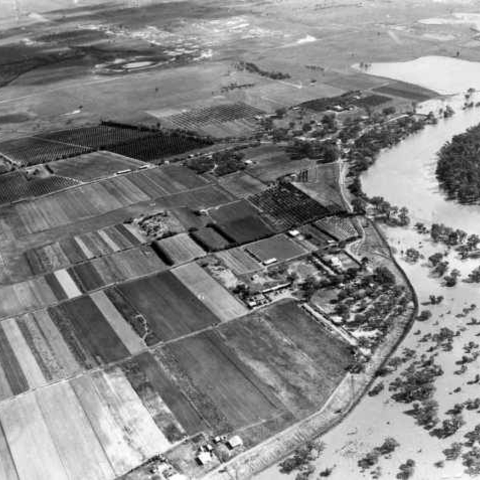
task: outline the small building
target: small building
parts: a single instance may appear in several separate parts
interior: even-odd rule
[[[268,259],[263,261],[263,263],[266,267],[267,266],[271,265],[277,262],[277,259],[274,257],[272,257]]]
[[[232,437],[227,441],[227,446],[231,449],[233,449],[239,447],[243,445],[243,441],[240,436],[236,435]]]
[[[199,453],[196,458],[196,461],[199,465],[204,466],[208,464],[212,461],[212,456],[210,452],[207,452],[203,451]]]
[[[290,237],[294,238],[299,236],[300,235],[300,231],[296,229],[292,229],[294,230],[289,230],[288,233]]]

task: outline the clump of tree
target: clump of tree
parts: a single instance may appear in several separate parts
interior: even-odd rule
[[[457,460],[460,456],[462,451],[463,445],[459,442],[455,442],[451,444],[451,446],[443,450],[443,454],[445,455],[446,460],[451,461]]]
[[[463,204],[479,203],[480,197],[480,165],[478,161],[478,152],[480,148],[480,124],[471,128],[464,133],[454,136],[451,141],[446,143],[439,152],[436,170],[436,175],[441,187],[447,194],[449,198],[454,199]]]
[[[480,266],[478,267],[477,267],[469,273],[467,280],[468,282],[473,283],[480,283]]]
[[[382,221],[391,226],[406,226],[410,224],[409,212],[406,207],[399,207],[392,205],[381,196],[376,196],[369,199],[370,203],[375,209],[375,215],[378,220]]]
[[[186,166],[192,170],[199,174],[210,172],[218,176],[222,176],[247,168],[243,160],[244,156],[243,152],[231,150],[221,152],[216,152],[211,155],[192,158],[186,161]]]
[[[247,62],[241,61],[235,64],[235,69],[242,71],[247,71],[251,73],[258,74],[258,75],[276,80],[282,80],[290,78],[290,74],[277,71],[268,71],[261,68],[252,62]]]
[[[395,276],[387,267],[383,266],[378,266],[380,267],[376,267],[373,273],[373,279],[378,283],[384,286],[391,286],[395,284],[396,280]]]
[[[437,401],[433,399],[428,399],[422,402],[413,402],[413,408],[404,412],[408,415],[412,416],[415,420],[417,424],[427,430],[433,429],[439,422],[438,412],[439,408]]]
[[[452,269],[450,273],[444,277],[444,285],[448,287],[454,287],[457,283],[460,276],[460,271],[457,269]]]
[[[417,318],[417,321],[423,322],[431,318],[432,314],[431,311],[427,310],[422,310],[419,314]]]
[[[420,256],[420,252],[416,249],[411,247],[412,248],[408,248],[405,253],[406,260],[410,263],[415,263],[419,260]]]
[[[410,479],[413,475],[415,470],[415,461],[411,459],[408,459],[407,461],[399,466],[399,472],[396,476],[397,479],[402,480],[406,480]]]
[[[309,442],[305,445],[295,450],[292,455],[280,463],[280,473],[289,474],[295,471],[299,472],[298,478],[308,478],[314,470],[315,466],[311,463],[318,459],[324,448],[324,443],[316,441],[318,442]]]
[[[387,437],[381,445],[375,448],[358,461],[358,466],[363,470],[369,469],[377,464],[381,456],[387,456],[393,452],[400,445],[395,439],[391,437]]]

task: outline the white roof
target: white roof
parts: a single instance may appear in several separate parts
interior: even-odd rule
[[[212,457],[210,453],[208,452],[200,452],[197,457],[198,461],[203,465],[209,463],[211,460],[212,462]]]
[[[227,441],[232,448],[243,445],[243,442],[240,436],[236,435],[232,437]]]

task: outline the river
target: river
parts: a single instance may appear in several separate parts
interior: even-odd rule
[[[412,458],[416,463],[413,480],[465,479],[469,477],[465,474],[461,459],[446,462],[442,469],[433,465],[436,461],[445,460],[442,451],[454,441],[462,441],[464,434],[480,422],[480,414],[475,411],[463,411],[466,423],[455,435],[445,440],[439,440],[414,423],[414,419],[404,413],[410,406],[393,402],[387,386],[399,372],[383,379],[386,387],[379,395],[372,397],[366,396],[342,423],[324,436],[325,450],[316,464],[316,472],[309,478],[321,480],[318,474],[326,468],[333,468],[333,473],[327,478],[335,480],[354,480],[372,477],[372,469],[362,473],[357,464],[359,459],[390,436],[401,444],[389,458],[381,458],[378,464],[383,479],[395,479],[401,463]],[[363,190],[370,196],[380,195],[393,204],[407,207],[415,221],[440,222],[463,229],[470,233],[480,233],[480,206],[463,206],[447,200],[438,188],[434,173],[436,154],[440,147],[453,136],[480,122],[480,108],[469,110],[458,110],[454,116],[426,128],[395,147],[382,153],[373,167],[362,176]],[[436,360],[442,367],[445,374],[436,380],[435,400],[439,402],[439,418],[446,419],[445,412],[455,404],[480,396],[480,387],[465,383],[480,371],[479,361],[469,364],[467,372],[462,375],[453,374],[459,367],[455,362],[464,355],[463,346],[470,341],[479,342],[480,326],[465,326],[466,322],[473,316],[480,316],[480,312],[476,310],[466,317],[457,317],[464,307],[476,302],[480,303],[480,286],[459,282],[455,288],[443,287],[438,279],[431,277],[425,259],[413,265],[404,261],[401,251],[409,247],[417,247],[426,258],[434,252],[445,251],[445,247],[432,244],[426,236],[420,236],[411,228],[384,228],[390,243],[396,251],[397,260],[411,280],[422,303],[432,294],[445,296],[443,304],[429,308],[434,315],[428,322],[416,323],[399,349],[399,353],[406,347],[414,349],[418,355],[426,353],[432,343],[418,341],[424,334],[435,332],[444,325],[461,333],[455,338],[452,352],[440,352]],[[463,277],[479,264],[479,260],[460,261],[451,251],[448,258],[452,267],[459,268]],[[295,473],[289,476],[281,474],[276,465],[258,476],[257,480],[295,479]],[[462,389],[458,392],[452,392],[458,387]]]

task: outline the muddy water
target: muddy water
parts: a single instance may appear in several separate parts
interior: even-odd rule
[[[445,223],[451,226],[469,231],[480,232],[480,206],[464,206],[448,200],[439,190],[435,175],[436,158],[438,150],[455,135],[463,132],[470,127],[480,123],[480,107],[469,110],[458,110],[454,116],[435,125],[428,126],[421,132],[412,136],[393,148],[384,152],[373,166],[362,177],[363,190],[370,196],[378,195],[384,197],[393,204],[407,207],[415,216],[423,221]]]
[[[334,467],[329,479],[339,480],[371,478],[372,469],[362,473],[357,464],[358,460],[388,437],[394,437],[401,445],[389,458],[382,458],[378,464],[383,479],[396,479],[399,465],[409,459],[416,461],[414,480],[462,479],[470,478],[465,474],[461,459],[445,462],[444,468],[437,468],[433,463],[445,459],[442,450],[450,446],[452,442],[464,440],[463,435],[480,423],[480,413],[464,410],[465,425],[454,435],[445,440],[439,440],[414,423],[414,419],[404,413],[410,406],[393,402],[387,386],[395,377],[395,373],[384,378],[385,390],[375,397],[366,397],[341,424],[322,438],[326,446],[323,454],[316,464],[316,472],[309,478],[316,479],[324,469]],[[463,346],[470,341],[480,343],[480,326],[465,325],[471,318],[480,316],[480,286],[461,282],[454,288],[443,287],[438,279],[431,277],[425,259],[412,266],[403,260],[402,251],[409,247],[417,247],[426,258],[434,252],[447,251],[445,247],[432,244],[426,236],[421,236],[411,229],[386,228],[386,233],[390,243],[396,250],[397,259],[411,280],[422,303],[430,294],[443,295],[445,299],[441,305],[429,308],[434,316],[427,322],[417,322],[399,349],[398,354],[406,347],[414,349],[418,356],[426,352],[432,343],[418,341],[424,334],[437,332],[443,325],[461,333],[455,338],[452,352],[440,352],[436,360],[443,368],[445,374],[437,379],[435,397],[439,404],[439,416],[441,420],[447,418],[445,412],[455,404],[480,396],[480,385],[466,385],[480,370],[480,361],[469,364],[467,372],[462,375],[453,373],[461,367],[455,363],[464,354]],[[374,166],[362,178],[364,189],[369,196],[381,195],[394,204],[407,206],[415,220],[435,221],[461,228],[471,233],[480,233],[480,206],[462,206],[446,200],[438,189],[434,173],[435,155],[439,148],[454,135],[480,122],[480,109],[459,112],[452,118],[430,127],[381,155]],[[453,251],[447,255],[451,266],[459,269],[464,277],[479,264],[480,260],[460,261]],[[295,474],[288,476],[280,474],[277,467],[273,467],[257,477],[262,480],[295,478]],[[472,303],[477,303],[479,307],[464,318],[455,316]],[[453,392],[458,387],[462,388],[460,392]]]
[[[456,58],[441,56],[425,56],[413,60],[402,62],[393,62],[371,63],[367,69],[362,69],[358,64],[353,67],[359,69],[365,73],[407,82],[415,84],[435,91],[441,94],[450,95],[462,93],[472,87],[478,90],[480,89],[480,63]]]

